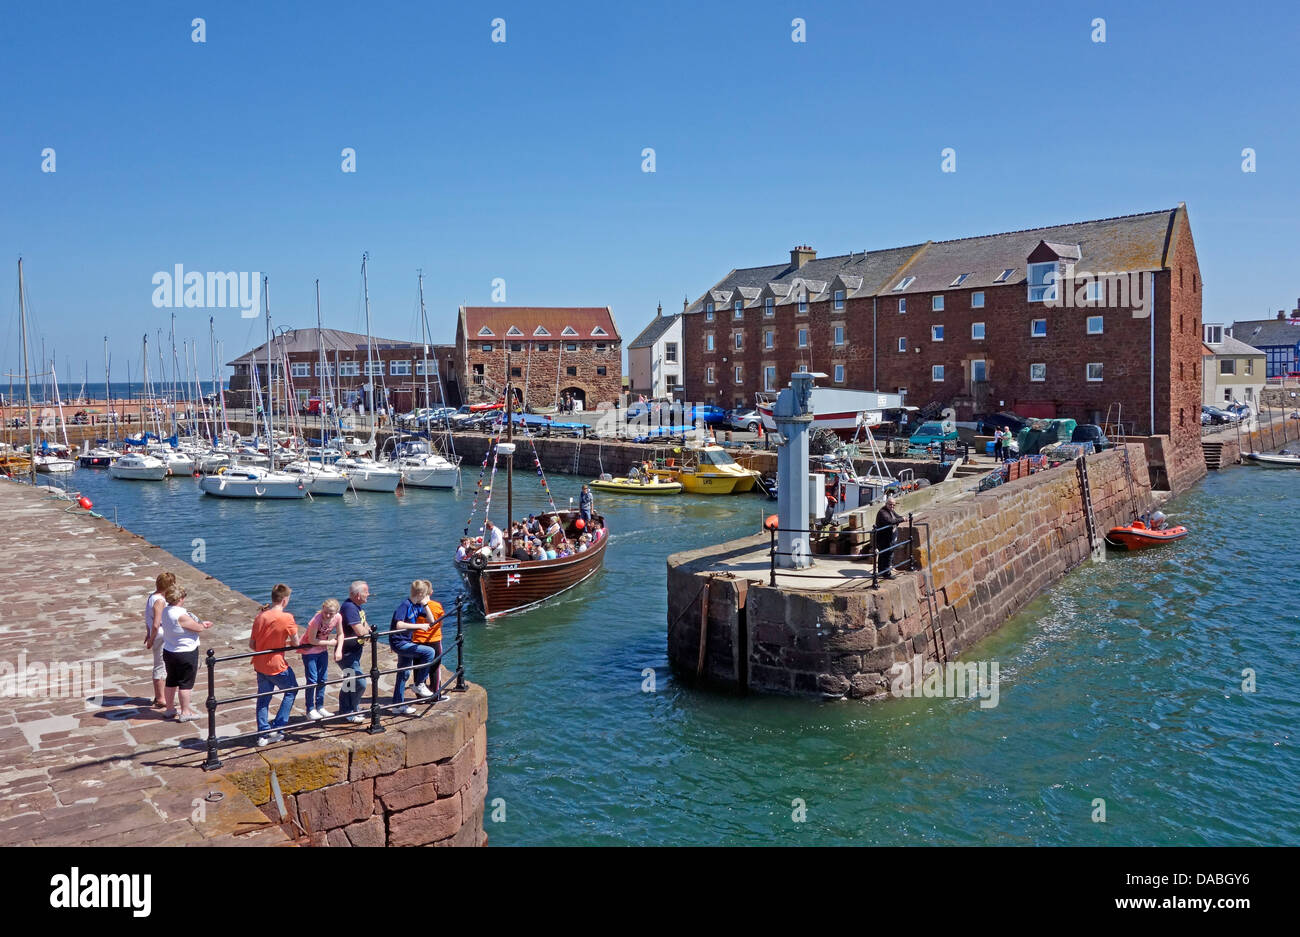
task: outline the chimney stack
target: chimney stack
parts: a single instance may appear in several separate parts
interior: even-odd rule
[[[797,269],[801,268],[808,262],[816,258],[816,251],[809,246],[805,245],[800,245],[790,251],[790,260],[791,266]]]
[[[1276,318],[1280,321],[1286,319],[1286,313],[1282,310],[1278,310]]]

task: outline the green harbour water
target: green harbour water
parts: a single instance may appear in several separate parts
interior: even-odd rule
[[[613,532],[602,574],[550,604],[517,617],[466,625],[466,675],[489,691],[489,803],[503,799],[505,822],[484,821],[493,844],[790,844],[1207,845],[1300,844],[1300,701],[1293,690],[1300,671],[1300,622],[1294,597],[1300,473],[1237,468],[1216,473],[1164,509],[1193,535],[1162,551],[1112,555],[1073,572],[965,656],[1000,665],[999,705],[983,709],[977,699],[903,699],[874,703],[732,696],[691,689],[666,667],[665,558],[671,554],[755,531],[771,506],[756,497],[643,499],[596,496]],[[98,511],[185,559],[202,537],[208,573],[263,602],[277,580],[294,586],[291,609],[302,623],[326,597],[342,598],[355,577],[371,583],[371,618],[386,618],[414,578],[430,578],[444,604],[460,589],[449,559],[467,519],[478,466],[465,469],[466,490],[260,503],[204,497],[189,477],[146,483],[113,481],[101,470],[78,469],[69,485],[94,499]],[[516,514],[545,507],[544,494],[526,475],[516,489]],[[579,478],[550,477],[557,502],[577,495]],[[1243,670],[1255,671],[1256,692],[1242,692]],[[1096,798],[1105,800],[1106,822],[1093,822]],[[493,508],[504,517],[503,490]]]

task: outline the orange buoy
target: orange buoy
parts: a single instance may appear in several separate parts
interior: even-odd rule
[[[764,522],[764,529],[770,531],[779,529],[779,520],[778,515],[774,514],[767,517]]]
[[[77,502],[80,507],[85,510],[90,510],[93,506],[93,502],[88,498],[82,495]]]
[[[584,529],[586,525],[584,519],[580,518],[575,521],[575,527],[580,530]]]

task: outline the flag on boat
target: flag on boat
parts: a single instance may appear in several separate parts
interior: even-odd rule
[[[516,573],[508,573],[506,579],[507,586],[518,583],[520,580],[520,574]]]

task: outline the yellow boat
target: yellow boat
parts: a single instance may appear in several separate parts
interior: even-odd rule
[[[742,468],[725,449],[715,444],[673,450],[681,453],[681,459],[671,458],[658,460],[648,469],[652,475],[680,482],[687,493],[698,494],[737,494],[752,491],[756,483],[759,473],[753,470]]]
[[[679,494],[684,488],[680,482],[663,480],[654,474],[641,473],[634,477],[617,477],[593,479],[588,486],[594,490],[613,493],[640,495],[666,495]]]

